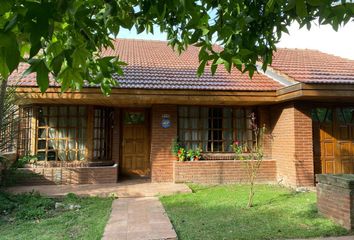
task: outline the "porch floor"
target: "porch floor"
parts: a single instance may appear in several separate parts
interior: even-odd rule
[[[191,193],[191,189],[187,185],[183,184],[165,183],[151,183],[150,180],[138,179],[132,180],[127,180],[113,184],[95,184],[73,185],[51,185],[29,186],[17,186],[8,188],[7,191],[15,194],[20,193],[35,191],[39,192],[42,195],[50,197],[63,197],[69,193],[73,193],[80,196],[96,196],[105,197],[113,195],[120,198],[152,197],[156,196],[165,195],[170,195],[180,193]]]

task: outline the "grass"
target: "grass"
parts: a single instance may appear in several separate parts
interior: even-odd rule
[[[180,240],[205,239],[247,239],[251,240],[260,239],[271,239],[304,238],[326,236],[336,236],[349,234],[348,231],[329,220],[318,215],[316,205],[316,197],[315,193],[297,193],[283,187],[266,185],[257,185],[255,198],[254,202],[255,206],[251,208],[246,208],[248,192],[249,187],[245,185],[232,185],[210,186],[190,185],[194,193],[168,196],[160,198],[175,229]]]
[[[63,199],[53,199],[45,198],[35,193],[15,195],[0,192],[0,239],[4,240],[9,239],[34,240],[32,239],[41,240],[48,239],[52,240],[59,239],[101,239],[107,221],[111,210],[112,199],[108,198],[99,198],[93,197],[79,198],[73,194],[69,194]],[[65,207],[62,209],[55,209],[55,202],[61,202]],[[67,209],[71,205],[78,205],[77,209],[73,210]]]

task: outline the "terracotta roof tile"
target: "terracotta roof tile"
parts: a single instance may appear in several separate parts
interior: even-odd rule
[[[187,51],[180,55],[172,50],[170,46],[167,46],[167,42],[161,41],[130,40],[125,39],[114,40],[115,49],[108,49],[103,51],[103,55],[114,56],[118,56],[129,64],[124,69],[124,76],[114,76],[119,83],[119,88],[152,89],[211,90],[230,90],[253,91],[273,91],[283,86],[263,74],[255,74],[253,78],[249,79],[247,74],[242,74],[235,69],[230,75],[223,66],[219,66],[217,72],[213,77],[210,71],[210,66],[206,66],[206,71],[199,79],[196,74],[198,66],[198,57],[199,49],[191,45]],[[32,74],[20,79],[21,74],[27,66],[21,65],[17,73],[13,74],[10,78],[10,84],[15,84],[16,82],[21,86],[36,86],[35,74]],[[52,80],[51,85],[57,85]]]
[[[120,39],[114,41],[115,49],[108,49],[103,51],[103,55],[118,56],[129,64],[124,69],[125,76],[114,76],[119,83],[119,88],[151,89],[212,90],[267,91],[272,91],[284,86],[261,73],[256,73],[252,79],[249,79],[247,74],[241,74],[238,70],[234,69],[231,74],[227,73],[223,66],[219,66],[216,74],[213,77],[210,71],[210,66],[206,66],[206,71],[199,79],[196,75],[196,70],[198,67],[198,56],[199,50],[197,47],[191,46],[184,52],[180,55],[172,50],[165,41],[155,41]],[[345,59],[313,50],[289,49],[279,49],[275,52],[272,66],[273,69],[287,75],[297,81],[307,83],[347,83],[354,84],[354,61]],[[21,86],[36,86],[35,74],[31,74],[21,79],[22,72],[26,69],[26,65],[21,65],[16,73],[10,77],[10,84],[17,84]],[[58,84],[52,79],[50,86],[58,86]]]
[[[273,58],[272,68],[285,74],[297,81],[307,83],[331,83],[354,84],[354,60],[350,60],[313,50],[303,49],[278,49]]]

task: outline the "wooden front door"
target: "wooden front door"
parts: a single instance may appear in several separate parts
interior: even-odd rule
[[[314,143],[314,151],[315,173],[330,173],[334,174],[345,173],[354,173],[354,108],[346,107],[328,107],[324,108],[317,108],[313,110]]]
[[[150,175],[150,169],[149,148],[150,144],[149,133],[149,118],[147,110],[142,110],[128,109],[123,111],[122,128],[122,141],[121,145],[122,151],[120,168],[121,174],[126,176],[147,177]]]

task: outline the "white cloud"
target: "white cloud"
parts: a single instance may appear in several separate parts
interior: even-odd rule
[[[350,59],[354,59],[354,22],[351,22],[346,25],[338,30],[338,32],[334,31],[331,26],[324,25],[320,27],[313,25],[310,31],[307,30],[306,27],[299,29],[299,25],[295,22],[289,29],[290,35],[284,34],[280,42],[277,46],[284,48],[300,48],[315,49],[324,52]]]

